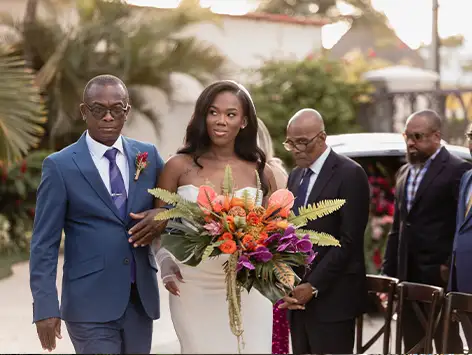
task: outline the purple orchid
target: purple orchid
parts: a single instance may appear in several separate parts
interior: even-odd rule
[[[257,248],[256,251],[248,254],[250,256],[252,256],[257,260],[261,262],[265,263],[272,259],[273,258],[273,254],[271,253],[267,247],[265,247],[261,246]]]
[[[248,257],[245,255],[241,255],[238,260],[237,266],[236,268],[236,272],[238,272],[242,269],[245,268],[249,270],[253,270],[255,269],[254,265],[250,262]]]
[[[313,247],[313,245],[309,238],[309,236],[308,234],[303,237],[303,238],[298,240],[296,243],[295,247],[298,252],[307,253],[311,251]]]
[[[317,255],[319,253],[312,251],[314,250],[310,250],[308,255],[305,260],[306,264],[311,264]]]

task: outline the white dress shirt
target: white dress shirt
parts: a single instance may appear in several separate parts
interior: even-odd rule
[[[124,150],[121,134],[112,147],[107,146],[100,143],[93,139],[87,132],[86,135],[86,142],[93,161],[109,193],[111,194],[111,190],[109,172],[109,168],[110,162],[104,155],[106,151],[115,148],[118,150],[116,157],[116,162],[124,181],[126,192],[128,195],[129,185],[129,171],[127,159]]]
[[[304,204],[306,205],[310,194],[313,187],[328,156],[331,151],[331,147],[327,147],[327,148],[322,154],[309,168],[310,169],[311,169],[313,173],[310,177],[309,185],[308,186],[307,193]]]

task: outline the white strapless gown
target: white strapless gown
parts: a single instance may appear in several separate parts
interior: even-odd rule
[[[204,261],[196,267],[192,267],[179,263],[184,282],[179,284],[180,292],[180,297],[170,294],[170,311],[175,330],[180,342],[182,354],[238,353],[237,337],[231,333],[229,324],[228,307],[226,297],[225,276],[222,265],[227,260],[227,256],[221,256]],[[252,354],[272,354],[272,303],[253,288],[249,294],[245,289],[242,293],[243,336],[245,347],[241,349],[241,353]],[[191,185],[185,185],[178,188],[178,194],[190,201],[196,201],[198,193],[198,187]],[[256,188],[239,189],[236,194],[241,196],[245,189],[255,198]]]

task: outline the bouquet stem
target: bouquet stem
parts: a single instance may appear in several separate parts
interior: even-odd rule
[[[239,252],[230,255],[227,266],[226,271],[226,279],[227,295],[228,307],[230,323],[230,327],[233,334],[237,337],[238,345],[238,352],[241,353],[241,344],[244,349],[243,329],[241,309],[241,287],[237,283],[237,274],[236,270],[237,264],[239,257]]]

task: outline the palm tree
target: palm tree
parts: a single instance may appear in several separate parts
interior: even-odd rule
[[[2,79],[0,85],[0,163],[4,163],[9,164],[22,157],[30,148],[35,147],[39,142],[44,129],[40,126],[46,121],[45,115],[38,88],[33,84],[34,76],[31,70],[26,69],[22,58],[12,54],[7,48],[0,46],[0,76]]]
[[[50,147],[56,149],[73,140],[83,131],[84,127],[78,109],[83,88],[87,81],[95,75],[107,73],[120,77],[127,83],[134,112],[138,111],[152,122],[159,134],[159,114],[150,109],[141,95],[140,87],[148,87],[160,89],[169,97],[172,93],[171,74],[177,72],[187,74],[204,84],[223,73],[225,59],[214,47],[202,43],[192,37],[182,35],[182,31],[189,26],[207,19],[213,19],[212,12],[196,7],[196,0],[184,0],[176,10],[156,12],[142,11],[138,8],[132,7],[119,0],[79,0],[74,1],[77,19],[74,24],[63,25],[57,15],[57,5],[53,5],[50,16],[36,19],[28,25],[30,30],[26,32],[24,24],[17,24],[11,16],[5,15],[0,19],[0,24],[7,25],[16,36],[9,36],[10,42],[20,53],[24,53],[26,42],[33,53],[31,61],[33,69],[37,71],[36,82],[46,96],[49,115],[47,131]],[[47,0],[48,3],[61,2],[58,0]],[[59,138],[62,142],[55,144]]]

